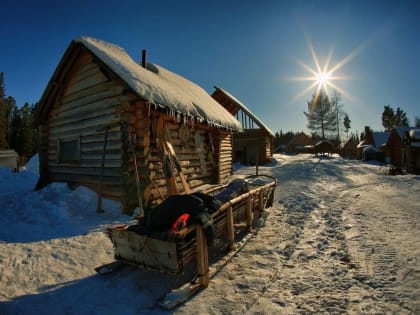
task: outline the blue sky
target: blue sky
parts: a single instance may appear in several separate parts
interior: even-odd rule
[[[307,131],[304,113],[315,88],[302,93],[310,85],[311,81],[296,81],[289,78],[311,75],[298,61],[316,69],[309,47],[310,42],[321,65],[325,64],[328,55],[332,50],[331,65],[347,60],[333,75],[348,76],[348,80],[334,82],[342,91],[342,103],[351,120],[352,131],[361,133],[365,124],[376,130],[382,130],[381,116],[385,105],[403,108],[412,124],[415,116],[420,117],[420,1],[305,1],[301,0],[289,1],[247,1],[202,1],[198,0],[112,1],[35,1],[3,0],[0,33],[0,69],[5,75],[6,95],[15,97],[18,105],[37,102],[71,40],[82,35],[92,36],[122,46],[133,59],[141,60],[141,49],[148,49],[148,61],[156,63],[193,81],[212,94],[214,85],[225,89],[239,99],[274,131]]]

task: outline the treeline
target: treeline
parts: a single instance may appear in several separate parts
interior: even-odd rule
[[[16,106],[16,100],[11,96],[5,96],[4,72],[0,72],[0,149],[12,149],[19,153],[21,165],[24,165],[37,151],[38,147],[37,130],[33,128],[34,115],[36,104],[31,105],[27,103],[20,107]]]

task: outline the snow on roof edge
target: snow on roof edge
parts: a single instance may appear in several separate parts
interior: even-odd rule
[[[156,71],[152,71],[144,68],[131,59],[124,49],[116,45],[97,39],[90,37],[84,36],[75,39],[74,43],[80,43],[87,48],[97,57],[108,66],[136,92],[140,96],[154,105],[161,107],[166,108],[171,115],[176,116],[182,115],[184,118],[195,119],[200,122],[204,121],[213,126],[236,130],[241,129],[240,123],[222,106],[216,101],[203,89],[193,82],[158,65],[149,63]]]
[[[265,129],[274,137],[275,134],[274,134],[272,130],[265,125],[258,117],[257,118],[253,112],[249,109],[240,101],[230,93],[222,88],[218,87],[215,86],[215,88],[220,90],[221,91],[233,100],[244,109],[247,114],[249,115],[258,123]]]

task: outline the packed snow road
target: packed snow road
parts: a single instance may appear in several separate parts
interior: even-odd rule
[[[418,224],[420,216],[420,177],[412,175],[389,176],[385,167],[337,158],[319,158],[308,155],[276,155],[272,163],[258,169],[260,173],[275,176],[278,180],[273,207],[268,209],[265,223],[228,264],[210,280],[210,286],[173,311],[167,312],[157,306],[157,301],[178,283],[179,279],[159,273],[132,267],[104,276],[95,273],[95,267],[113,261],[113,247],[103,231],[110,225],[129,222],[131,218],[121,215],[116,202],[104,202],[105,214],[96,214],[97,195],[83,186],[73,191],[63,184],[53,184],[37,192],[31,191],[38,177],[22,172],[16,174],[0,172],[0,213],[3,217],[0,232],[0,314],[214,314],[420,314],[420,232]],[[241,167],[236,174],[252,174],[256,168]]]
[[[379,314],[387,313],[404,314],[418,314],[420,310],[420,234],[418,226],[420,211],[420,184],[418,175],[392,176],[386,174],[386,168],[375,165],[364,164],[359,161],[347,161],[339,158],[323,159],[302,155],[293,157],[278,155],[277,164],[259,169],[260,173],[269,173],[277,177],[279,181],[275,196],[276,203],[270,210],[265,225],[258,233],[212,283],[209,288],[177,310],[176,314],[188,314],[197,309],[198,313],[229,314]],[[251,170],[242,168],[239,172],[246,172]]]

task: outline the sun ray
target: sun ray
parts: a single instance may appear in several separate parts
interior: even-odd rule
[[[317,72],[318,73],[320,73],[322,71],[317,57],[316,53],[314,49],[311,41],[309,37],[310,36],[306,36],[307,43],[309,48],[314,62],[316,66]],[[311,70],[314,71],[316,70]]]
[[[292,101],[294,102],[296,101],[305,95],[314,88],[317,84],[317,82],[313,82],[313,83],[300,93],[293,98]]]
[[[341,81],[352,80],[351,76],[339,74],[335,73],[361,53],[361,52],[366,46],[368,42],[364,42],[357,47],[353,51],[338,62],[339,63],[333,64],[332,62],[334,51],[334,46],[331,46],[323,63],[321,64],[311,40],[305,32],[305,39],[313,61],[314,67],[312,67],[296,57],[295,60],[302,68],[308,72],[308,76],[296,76],[287,79],[291,81],[313,82],[300,93],[293,98],[294,102],[305,95],[316,87],[314,96],[316,96],[324,90],[328,97],[330,96],[330,90],[335,90],[350,100],[354,100],[353,96],[346,92],[334,82]]]

